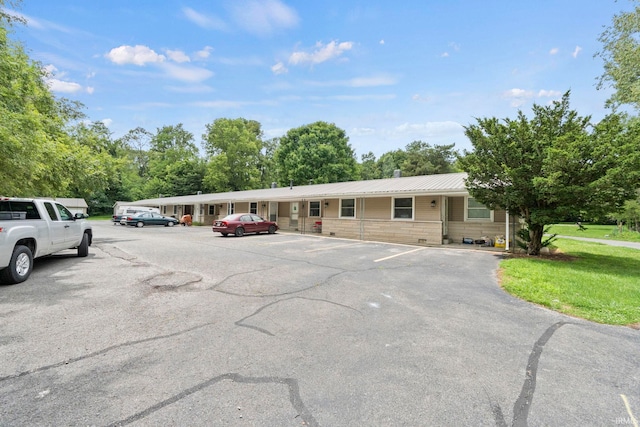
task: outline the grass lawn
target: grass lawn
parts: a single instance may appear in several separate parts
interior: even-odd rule
[[[605,324],[620,325],[631,325],[640,329],[640,250],[609,246],[601,244],[559,238],[555,243],[561,255],[543,257],[515,256],[501,262],[502,287],[515,296],[566,314]]]
[[[551,226],[548,232],[551,234],[557,234],[561,236],[565,236],[582,237],[604,239],[619,240],[636,242],[640,242],[640,233],[626,230],[620,232],[615,225],[582,224],[587,230],[580,230],[574,222],[570,224],[556,224]]]

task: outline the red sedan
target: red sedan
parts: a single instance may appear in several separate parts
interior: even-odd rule
[[[214,221],[212,228],[213,232],[220,232],[225,238],[229,234],[233,234],[238,237],[240,237],[248,233],[254,233],[258,234],[262,232],[268,232],[269,234],[273,234],[278,230],[278,226],[276,222],[268,221],[255,214],[244,213],[229,215],[219,220]]]

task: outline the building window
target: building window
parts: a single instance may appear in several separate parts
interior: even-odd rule
[[[208,205],[208,215],[215,215],[215,205]]]
[[[310,201],[309,204],[309,217],[320,217],[321,215],[320,205],[320,201]]]
[[[177,215],[178,211],[178,207],[179,206],[175,205],[173,207],[173,214],[176,215]]]
[[[471,197],[466,198],[465,220],[472,221],[493,221],[493,211],[489,209],[484,205],[477,201]]]
[[[340,217],[343,218],[355,218],[355,199],[341,199],[340,202]]]
[[[413,200],[412,196],[407,198],[393,198],[393,219],[413,219]]]
[[[250,205],[250,213],[255,214],[259,213],[258,212],[258,203],[256,202],[251,202]]]
[[[165,216],[167,212],[167,208],[165,204],[163,207],[162,205],[162,212]]]
[[[228,203],[227,206],[227,214],[230,215],[235,213],[235,203]]]

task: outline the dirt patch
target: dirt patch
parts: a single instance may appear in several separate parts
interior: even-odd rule
[[[636,330],[640,330],[640,322],[636,323],[627,325],[629,327]]]
[[[504,255],[505,259],[516,258],[537,259],[555,261],[559,261],[568,262],[575,261],[579,259],[579,257],[572,255],[567,254],[557,249],[556,251],[548,253],[537,255],[539,256],[530,255],[523,253],[508,253]]]

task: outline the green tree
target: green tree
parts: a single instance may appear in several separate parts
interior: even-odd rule
[[[402,167],[403,163],[407,160],[407,154],[403,149],[399,149],[382,154],[378,161],[379,167],[381,171],[381,178],[390,178],[394,177],[395,170],[402,171]]]
[[[380,167],[373,152],[369,151],[369,152],[361,156],[360,171],[361,179],[366,180],[377,179],[382,178],[382,172]]]
[[[204,147],[209,157],[204,182],[208,190],[217,192],[230,191],[236,191],[260,188],[262,183],[264,160],[262,152],[263,148],[261,126],[259,122],[242,118],[233,119],[221,118],[216,120],[211,124],[206,124],[206,132],[203,136]]]
[[[89,148],[78,145],[68,133],[68,125],[83,116],[80,103],[55,98],[44,81],[45,73],[40,64],[31,60],[19,43],[10,40],[7,29],[12,18],[3,12],[0,17],[0,194],[20,196],[60,196],[67,195],[75,182],[92,173],[92,165],[87,165],[82,161],[90,155]]]
[[[453,149],[456,144],[444,145],[436,145],[432,147],[431,145],[422,141],[414,141],[406,146],[406,158],[401,165],[401,169],[404,176],[415,176],[448,173],[453,171],[453,163],[456,157],[456,151]]]
[[[199,157],[198,149],[194,142],[193,134],[183,129],[182,123],[175,126],[165,126],[159,129],[149,142],[150,146],[148,168],[148,180],[145,185],[145,192],[147,197],[157,197],[161,194],[165,196],[172,196],[190,194],[194,194],[202,189],[202,182],[204,175],[204,166]]]
[[[474,147],[474,152],[465,151],[459,162],[463,169],[468,172],[467,187],[473,197],[490,208],[504,208],[521,217],[526,224],[529,236],[528,254],[538,255],[542,246],[544,227],[581,212],[596,213],[616,211],[628,198],[633,198],[638,184],[640,164],[637,152],[639,134],[634,135],[632,129],[625,129],[625,123],[620,116],[611,115],[592,128],[589,117],[581,117],[574,111],[569,109],[569,91],[560,100],[547,107],[533,105],[533,118],[529,120],[520,110],[516,120],[491,118],[477,120],[477,124],[465,127],[465,133]]]
[[[320,121],[289,130],[286,135],[281,138],[279,146],[275,154],[275,160],[278,170],[279,181],[281,185],[288,185],[292,182],[297,185],[305,185],[310,182],[317,183],[325,183],[351,181],[359,179],[357,163],[354,152],[348,141],[345,131],[332,124]]]
[[[623,104],[632,105],[635,109],[640,109],[640,62],[637,58],[640,58],[640,4],[631,11],[618,14],[613,17],[612,24],[604,30],[599,39],[603,46],[601,51],[596,54],[604,60],[604,72],[599,80],[598,89],[610,86],[615,90],[607,102],[609,106],[617,106]]]

